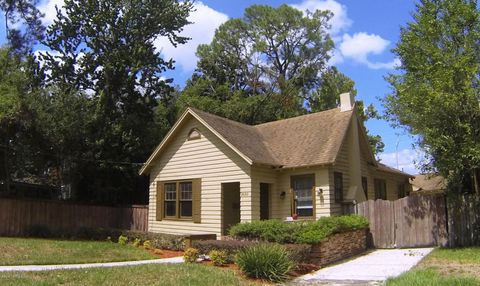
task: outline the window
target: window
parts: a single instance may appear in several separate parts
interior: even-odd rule
[[[176,183],[166,183],[164,187],[165,194],[165,198],[164,202],[165,206],[164,208],[165,212],[164,216],[167,217],[176,217],[176,204],[177,198]]]
[[[293,199],[292,200],[292,214],[296,214],[300,217],[314,217],[314,174],[308,175],[295,176],[291,177],[291,183]]]
[[[180,208],[180,217],[191,217],[192,215],[192,182],[183,182],[181,183],[180,184],[180,198],[179,202]]]
[[[380,199],[385,200],[387,199],[386,190],[386,181],[382,179],[374,179],[374,185],[375,195],[375,199]]]
[[[398,185],[398,198],[402,198],[406,196],[405,184],[403,183],[399,184]]]
[[[365,194],[365,197],[368,201],[368,184],[367,177],[362,177],[361,180],[363,190]]]
[[[191,179],[193,180],[161,182],[157,182],[157,209],[156,214],[157,220],[168,219],[174,220],[178,219],[185,220],[193,220],[193,222],[200,223],[200,193],[201,179]]]
[[[334,190],[335,202],[338,203],[342,202],[343,200],[343,174],[339,172],[334,172]]]

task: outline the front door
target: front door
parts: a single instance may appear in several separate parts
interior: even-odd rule
[[[233,183],[221,183],[222,195],[222,234],[227,235],[230,227],[236,224],[240,223],[240,182],[235,182]]]
[[[269,201],[270,185],[265,183],[260,183],[260,218],[261,220],[265,220],[269,219]]]

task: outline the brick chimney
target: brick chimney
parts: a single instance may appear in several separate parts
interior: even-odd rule
[[[346,93],[344,93],[340,94],[340,106],[341,112],[353,110],[352,109],[355,103],[353,94],[350,92]]]

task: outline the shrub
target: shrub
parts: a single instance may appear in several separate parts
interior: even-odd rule
[[[135,238],[132,244],[134,247],[139,247],[141,244],[141,240],[139,238]]]
[[[197,249],[193,248],[187,248],[184,253],[184,257],[183,255],[184,261],[186,263],[195,263],[199,257],[199,252]]]
[[[151,241],[149,240],[145,240],[147,241],[144,241],[143,245],[144,249],[148,250],[152,249]]]
[[[294,235],[302,223],[300,222],[285,223],[285,222],[278,220],[258,220],[250,222],[238,224],[230,228],[229,234],[234,237],[238,239],[259,240],[272,242],[285,243],[293,243],[295,239]]]
[[[241,250],[256,244],[255,242],[248,241],[226,240],[200,240],[196,241],[193,241],[193,247],[199,250],[199,254],[206,255],[211,251],[218,250],[224,251],[227,257],[227,262],[233,262],[235,257],[236,253]]]
[[[286,223],[278,220],[272,220],[256,221],[234,225],[230,230],[230,234],[238,239],[255,240],[266,241],[280,243],[315,244],[320,242],[332,234],[346,231],[369,228],[367,219],[361,216],[353,215],[345,216],[323,217],[316,221],[302,221]]]
[[[122,245],[126,245],[128,242],[128,237],[123,235],[120,235],[118,238],[118,244]]]
[[[297,234],[295,241],[296,243],[315,244],[319,243],[325,239],[329,236],[333,234],[353,230],[364,229],[368,228],[368,221],[365,217],[354,215],[348,215],[350,216],[345,216],[323,217],[315,222],[305,225]]]
[[[258,244],[258,245],[239,251],[236,257],[236,262],[243,273],[249,277],[263,279],[275,282],[281,281],[285,279],[287,274],[294,266],[293,260],[291,259],[283,246],[276,244]]]
[[[213,250],[208,253],[208,255],[209,257],[215,266],[222,266],[226,264],[227,262],[227,254],[225,251],[221,250]]]
[[[227,256],[227,262],[233,262],[235,259],[235,255],[240,251],[247,248],[259,244],[256,242],[251,241],[223,240],[200,240],[193,242],[193,247],[199,250],[199,254],[205,255],[214,250],[220,250],[224,252]],[[311,248],[311,246],[307,244],[283,244],[287,252],[292,259],[293,260],[298,263],[302,263],[309,260]]]

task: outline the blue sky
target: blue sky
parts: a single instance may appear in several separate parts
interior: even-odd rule
[[[383,110],[378,98],[384,96],[389,93],[389,87],[384,78],[388,73],[393,72],[397,60],[391,52],[399,38],[400,27],[411,21],[411,15],[415,7],[415,0],[313,0],[279,1],[272,0],[266,1],[236,0],[232,1],[204,0],[195,2],[196,11],[190,16],[190,20],[195,23],[185,28],[184,35],[193,38],[188,44],[175,49],[164,39],[156,40],[156,46],[161,49],[164,56],[174,58],[177,62],[175,71],[167,73],[167,77],[173,77],[175,85],[183,86],[192,73],[196,63],[195,51],[198,44],[210,42],[217,27],[230,18],[241,17],[245,8],[253,4],[264,4],[276,7],[282,4],[288,4],[302,10],[329,9],[335,14],[331,22],[332,28],[330,32],[336,44],[335,54],[331,63],[337,66],[339,70],[354,80],[358,91],[358,98],[364,100],[368,104],[372,103],[379,111]],[[395,130],[386,122],[382,120],[370,120],[367,124],[367,128],[374,134],[382,135],[385,145],[385,152],[380,157],[384,163],[397,168],[397,153],[398,155],[398,167],[412,174],[418,173],[413,163],[417,156],[412,147],[412,139],[402,130]],[[41,5],[41,9],[46,15],[44,22],[50,24],[55,16],[55,5],[61,6],[64,0],[44,0]],[[4,35],[0,34],[0,38],[4,39]]]

